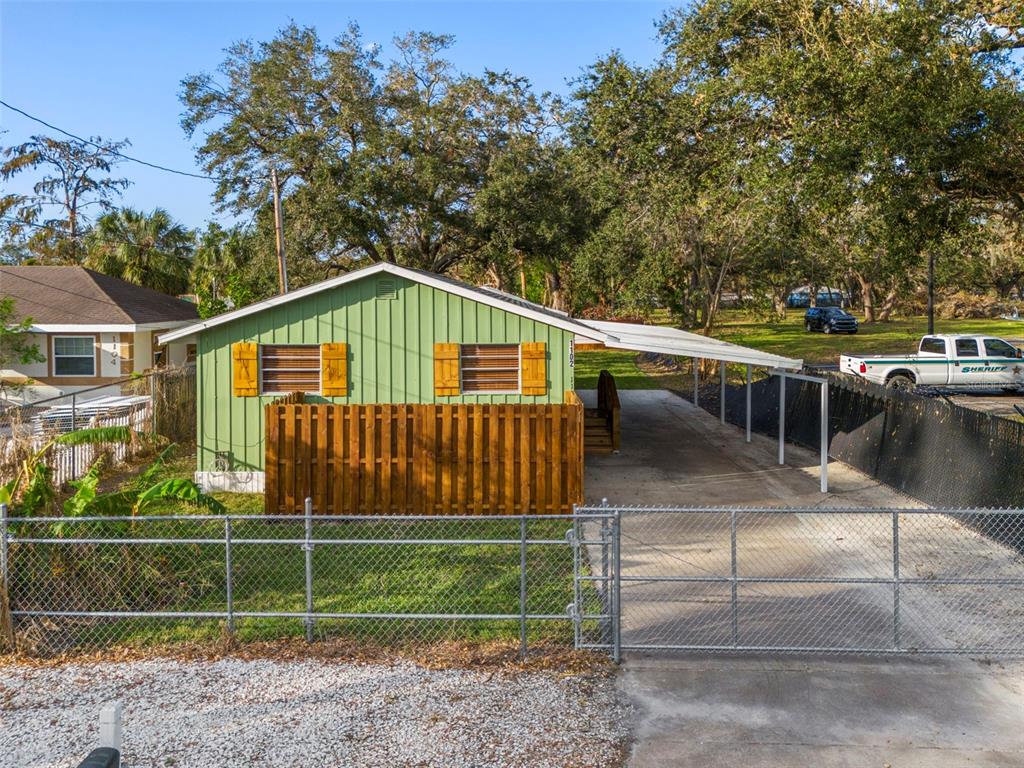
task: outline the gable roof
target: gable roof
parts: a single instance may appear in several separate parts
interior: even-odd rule
[[[591,340],[605,341],[605,334],[590,328],[560,312],[529,302],[520,300],[514,302],[481,288],[438,274],[385,262],[379,262],[372,265],[234,310],[186,327],[180,328],[161,336],[161,343],[172,341],[260,312],[266,309],[325,291],[381,273],[391,274],[518,315],[536,320],[547,325],[584,335],[589,331]]]
[[[189,321],[199,318],[195,305],[160,292],[78,266],[0,266],[0,296],[14,298],[16,319],[31,318],[34,325],[87,325],[141,324]]]
[[[669,355],[703,358],[795,370],[802,368],[802,361],[788,358],[673,328],[623,323],[582,320],[493,288],[476,287],[448,277],[386,262],[379,263],[180,328],[161,335],[159,340],[161,344],[181,339],[288,302],[335,288],[380,273],[391,274],[555,327],[574,333],[579,340],[600,342],[611,348],[631,349]]]

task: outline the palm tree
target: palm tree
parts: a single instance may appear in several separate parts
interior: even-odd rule
[[[158,207],[149,214],[129,208],[122,208],[99,218],[88,237],[88,252],[85,265],[102,273],[173,295],[185,292],[188,288],[194,240],[193,232],[174,221],[166,210]]]

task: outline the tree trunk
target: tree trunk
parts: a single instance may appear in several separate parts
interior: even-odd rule
[[[506,287],[504,280],[504,274],[498,265],[491,263],[487,269],[487,276],[498,290],[505,291]]]
[[[787,306],[787,299],[790,292],[790,288],[784,288],[779,292],[773,293],[773,306],[775,315],[780,319],[785,319],[788,307]]]
[[[888,293],[883,301],[878,317],[879,321],[884,322],[889,321],[897,303],[898,297],[898,290],[894,286]]]
[[[875,322],[876,318],[874,300],[874,283],[859,273],[856,275],[860,285],[862,297],[864,314],[864,322],[869,323]]]
[[[521,252],[518,257],[518,268],[520,287],[520,295],[525,299],[527,295],[527,278],[525,268],[524,259]]]
[[[557,272],[549,272],[545,272],[545,283],[550,305],[554,309],[561,311],[565,311],[565,299],[560,277]]]

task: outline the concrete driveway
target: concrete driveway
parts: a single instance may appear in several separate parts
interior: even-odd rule
[[[794,506],[915,506],[919,503],[842,464],[831,462],[829,470],[830,495],[820,494],[819,454],[788,443],[786,447],[786,466],[778,466],[776,440],[755,434],[750,445],[745,443],[743,431],[732,425],[724,425],[702,409],[666,390],[621,390],[621,453],[586,455],[585,496],[588,503],[598,503],[605,497],[611,504],[696,506],[717,505]],[[581,391],[580,396],[588,407],[596,405],[596,391]]]
[[[619,683],[640,712],[630,766],[758,767],[763,766],[1024,766],[1024,664],[981,662],[959,657],[749,657],[627,653]],[[606,497],[611,504],[718,505],[829,507],[919,507],[923,506],[841,464],[830,463],[830,495],[820,494],[816,453],[787,445],[787,466],[777,466],[775,441],[756,435],[748,446],[742,433],[667,391],[622,391],[622,453],[587,457],[586,496],[594,504]],[[891,566],[890,543],[867,514],[853,516],[848,531],[829,531],[814,516],[784,515],[754,519],[743,537],[744,567],[779,575],[836,569],[844,575],[876,575]],[[689,585],[637,583],[624,587],[623,642],[668,642],[686,632],[717,645],[729,630],[728,597]],[[728,566],[728,544],[723,565],[720,521],[649,516],[623,559],[623,574],[719,572]],[[764,616],[821,616],[816,621],[782,620],[785,627],[806,631],[792,644],[817,645],[846,633],[860,644],[887,637],[891,596],[855,595],[836,617],[827,617],[822,609],[839,603],[825,591],[810,602],[772,596]],[[908,562],[927,568],[960,568],[958,557],[985,571],[1019,567],[1020,558],[947,520],[916,517],[919,549],[908,537]],[[1008,627],[991,625],[992,615],[959,594],[952,603],[930,599],[903,607],[909,631],[935,632],[933,616],[949,616],[959,631],[1005,632]],[[1013,605],[1002,606],[995,616],[1024,615],[1018,595],[1005,593]],[[757,625],[744,615],[743,631],[779,632],[779,626]]]

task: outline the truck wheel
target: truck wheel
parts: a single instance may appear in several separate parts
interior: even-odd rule
[[[805,322],[805,329],[807,333],[813,332],[813,328],[811,323],[812,322],[809,321]]]
[[[911,390],[915,385],[913,379],[906,375],[900,374],[896,374],[887,379],[886,386],[889,388],[905,391]]]
[[[831,324],[828,324],[824,325],[823,330],[825,334],[831,334],[833,331]]]

